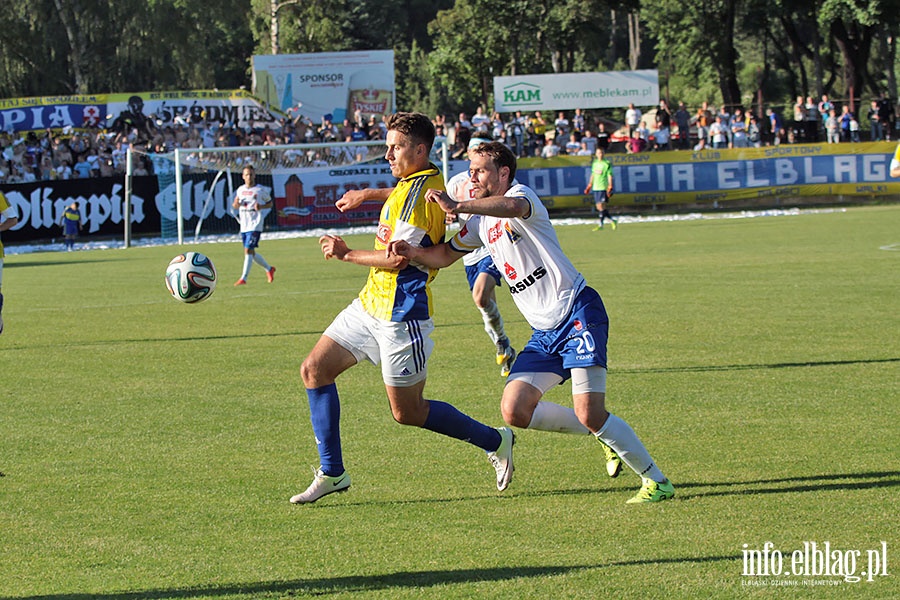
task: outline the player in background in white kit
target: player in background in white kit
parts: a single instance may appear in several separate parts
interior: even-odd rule
[[[674,497],[674,489],[628,423],[605,410],[608,319],[602,300],[563,253],[545,207],[532,188],[515,183],[516,157],[503,143],[490,142],[469,151],[471,179],[477,198],[461,204],[438,190],[426,191],[426,199],[438,203],[447,214],[472,214],[466,225],[449,241],[429,248],[414,247],[403,241],[391,242],[386,251],[430,268],[443,268],[480,246],[486,246],[509,286],[515,303],[533,329],[533,335],[513,365],[501,399],[501,411],[505,422],[516,427],[578,434],[585,426],[597,439],[614,450],[624,463],[642,477],[642,488],[628,503],[658,502]],[[541,400],[544,393],[571,377],[574,410]]]
[[[504,329],[504,324],[496,301],[495,288],[501,286],[501,276],[486,247],[482,247],[464,256],[463,260],[467,278],[475,305],[481,314],[486,332],[496,347],[496,362],[501,368],[501,376],[505,377],[509,375],[516,354]],[[470,176],[466,170],[453,176],[447,183],[447,194],[460,203],[475,198]],[[477,133],[469,141],[468,148],[472,149],[484,143],[492,141],[487,134]],[[461,215],[459,221],[461,227],[465,225],[467,218]]]
[[[0,232],[5,231],[17,225],[18,221],[17,211],[9,202],[2,192],[0,192]],[[2,243],[0,241],[0,290],[2,290],[2,278],[4,251]],[[3,330],[2,310],[3,306],[3,298],[2,291],[0,291],[0,334]]]
[[[242,274],[234,286],[245,285],[254,261],[266,271],[267,281],[272,284],[276,267],[269,265],[263,257],[256,252],[263,227],[264,220],[261,211],[271,208],[273,204],[270,192],[255,182],[255,168],[249,165],[243,168],[242,175],[244,183],[236,191],[232,206],[239,211],[238,217],[245,254]]]

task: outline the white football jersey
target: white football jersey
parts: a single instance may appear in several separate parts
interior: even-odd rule
[[[238,219],[240,223],[240,229],[241,233],[254,231],[262,231],[265,214],[267,214],[269,209],[262,211],[253,208],[259,204],[269,204],[271,197],[268,188],[260,185],[250,187],[242,185],[236,190],[235,195],[239,202],[239,212]]]
[[[462,202],[471,200],[475,197],[471,182],[470,174],[467,170],[454,175],[447,183],[447,192],[449,196],[458,202]],[[463,257],[464,265],[469,266],[475,265],[490,254],[487,248],[482,246]],[[460,228],[464,226],[470,217],[469,215],[459,215]]]
[[[533,190],[522,184],[514,183],[505,196],[526,198],[530,205],[530,211],[525,218],[501,218],[474,214],[450,242],[452,249],[465,252],[480,246],[487,247],[495,264],[507,283],[515,303],[530,325],[537,330],[552,330],[568,317],[575,299],[586,285],[584,278],[563,252],[545,206]]]

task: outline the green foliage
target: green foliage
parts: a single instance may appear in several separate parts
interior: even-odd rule
[[[628,69],[631,52],[626,15],[639,15],[639,68],[657,68],[671,97],[700,97],[718,103],[728,96],[743,102],[761,86],[767,103],[779,103],[793,95],[823,92],[842,99],[853,84],[856,96],[886,92],[896,97],[896,35],[900,21],[900,1],[863,2],[832,0],[811,3],[798,0],[702,0],[698,2],[575,0],[512,0],[498,3],[491,0],[306,0],[277,2],[280,53],[303,53],[392,48],[397,53],[397,95],[404,107],[452,114],[482,104],[490,106],[493,76],[515,74]],[[224,0],[212,3],[202,0],[79,0],[33,0],[11,3],[0,15],[0,97],[10,97],[214,87],[235,88],[249,84],[251,55],[271,53],[271,0]]]
[[[311,506],[290,506],[287,499],[308,485],[317,458],[298,367],[334,315],[354,298],[367,276],[361,267],[323,260],[315,239],[263,240],[260,250],[279,271],[269,286],[256,266],[246,287],[233,288],[244,255],[238,242],[191,246],[209,255],[219,269],[220,286],[208,301],[190,307],[167,297],[162,274],[176,247],[6,256],[3,284],[5,330],[0,339],[5,399],[0,427],[0,594],[4,598],[231,599],[331,597],[395,599],[658,598],[678,600],[772,597],[772,588],[745,588],[741,551],[771,542],[781,551],[793,551],[809,540],[844,551],[874,549],[886,540],[890,558],[900,543],[897,372],[900,355],[900,302],[896,281],[900,207],[890,206],[781,217],[621,224],[617,231],[592,232],[590,224],[557,228],[561,243],[576,265],[602,294],[611,318],[608,407],[632,425],[678,490],[675,500],[655,506],[625,505],[638,486],[637,476],[627,471],[613,481],[605,475],[598,446],[589,437],[518,430],[515,479],[501,495],[483,453],[464,443],[392,422],[377,366],[362,363],[340,376],[344,454],[354,487]],[[436,348],[429,365],[428,397],[446,400],[487,423],[500,425],[498,402],[503,386],[460,264],[444,270],[434,282]],[[892,598],[896,574],[889,578],[784,591],[776,597]],[[502,289],[497,296],[511,337],[519,348],[531,331]],[[548,400],[571,406],[568,383],[548,392]],[[369,235],[346,235],[350,247],[372,247]]]

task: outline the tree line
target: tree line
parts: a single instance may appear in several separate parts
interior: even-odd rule
[[[395,52],[397,106],[433,114],[469,111],[480,104],[490,107],[494,75],[649,69],[659,70],[661,96],[695,106],[705,101],[732,107],[788,106],[796,96],[825,95],[857,104],[882,95],[896,99],[896,37],[900,15],[900,0],[693,0],[684,3],[659,0],[228,0],[31,0],[9,3],[0,14],[0,98],[145,91],[251,87],[251,56],[257,54],[326,52],[392,48]]]

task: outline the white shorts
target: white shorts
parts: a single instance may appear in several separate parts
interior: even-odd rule
[[[408,387],[425,380],[427,372],[427,363],[435,343],[429,338],[435,327],[431,319],[401,322],[393,322],[374,318],[363,309],[360,299],[356,299],[338,315],[323,334],[351,352],[359,363],[365,359],[376,365],[381,364],[384,384],[396,387]]]

